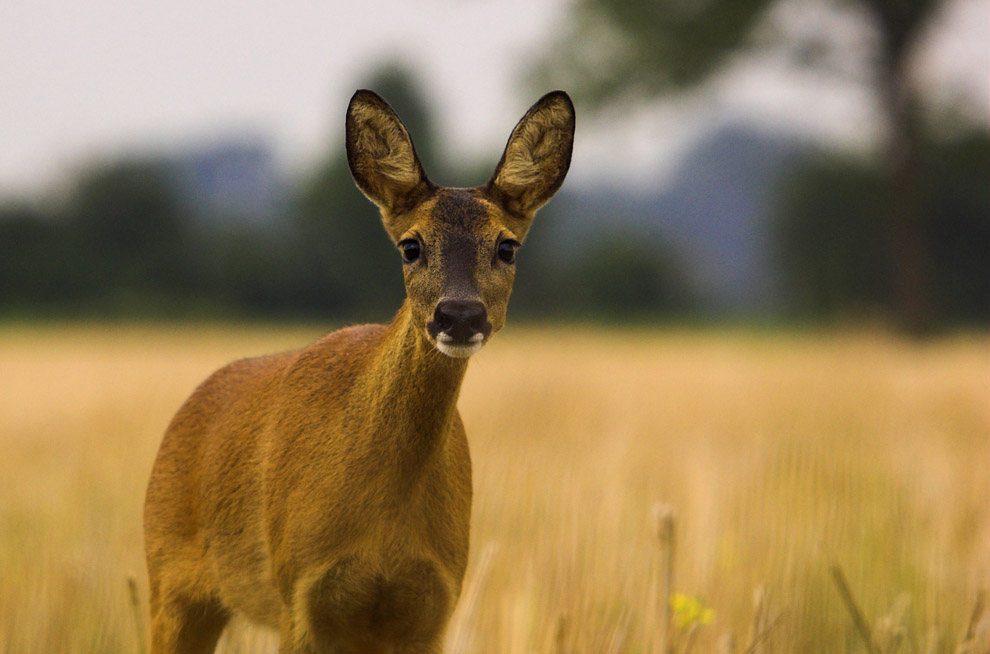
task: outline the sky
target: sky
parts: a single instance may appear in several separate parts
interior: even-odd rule
[[[341,141],[344,110],[351,94],[385,61],[396,60],[413,70],[438,113],[440,144],[454,153],[497,161],[511,127],[538,95],[525,86],[525,69],[563,28],[570,5],[566,0],[370,0],[365,2],[169,0],[89,0],[72,3],[50,0],[3,0],[0,11],[0,199],[25,196],[57,186],[88,160],[139,150],[176,150],[238,134],[259,134],[272,141],[287,172],[302,170]],[[769,60],[735,65],[694,95],[658,106],[614,110],[591,121],[579,121],[572,176],[584,182],[651,184],[666,175],[692,139],[716,122],[739,117],[847,144],[869,144],[878,128],[871,93],[854,85],[794,74]],[[954,0],[925,45],[918,73],[950,101],[959,93],[969,98],[969,106],[990,116],[990,0]],[[803,0],[791,0],[791,20],[802,29],[815,29],[817,17],[799,9]]]

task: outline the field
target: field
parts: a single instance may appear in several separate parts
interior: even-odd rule
[[[732,331],[540,329],[511,326],[472,361],[459,403],[473,449],[475,495],[472,551],[465,589],[450,629],[449,652],[538,653],[660,652],[667,593],[676,594],[671,637],[680,652],[867,652],[833,575],[839,569],[880,650],[906,652],[954,652],[967,631],[978,593],[990,585],[990,341],[984,333],[917,343],[865,332],[826,334]],[[126,578],[135,574],[145,630],[147,594],[140,525],[144,486],[162,432],[175,409],[202,378],[228,360],[300,346],[320,335],[314,328],[238,327],[3,327],[0,339],[0,653],[138,653],[141,641]],[[242,625],[228,631],[221,643],[222,652],[274,652],[275,638]],[[673,545],[658,539],[657,502],[672,510]],[[673,580],[664,582],[666,559],[672,560]]]

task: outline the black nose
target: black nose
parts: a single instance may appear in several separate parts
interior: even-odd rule
[[[426,326],[434,337],[441,332],[445,333],[456,341],[467,342],[474,335],[480,333],[487,337],[491,331],[491,325],[487,319],[487,312],[485,306],[482,302],[474,300],[442,300],[436,306],[433,321]]]

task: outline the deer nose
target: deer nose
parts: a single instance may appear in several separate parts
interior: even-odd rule
[[[492,327],[487,318],[487,311],[485,306],[482,302],[475,300],[454,300],[446,299],[439,302],[435,309],[433,322],[428,325],[428,329],[432,332],[435,338],[441,332],[447,334],[452,340],[465,343],[477,340],[476,335],[481,334],[483,339],[490,334]]]

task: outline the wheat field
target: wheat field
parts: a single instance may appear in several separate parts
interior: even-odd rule
[[[471,557],[463,593],[448,634],[448,652],[510,653],[687,652],[869,652],[835,577],[841,575],[878,653],[988,651],[987,618],[973,611],[977,596],[990,585],[990,338],[985,334],[958,335],[920,343],[871,332],[811,333],[735,330],[532,328],[511,326],[472,360],[459,403],[471,442],[475,491]],[[148,617],[140,521],[144,487],[159,440],[172,414],[200,380],[228,360],[302,346],[321,334],[309,327],[7,326],[0,331],[0,653],[139,653]],[[221,652],[275,652],[276,638],[246,625],[233,625],[221,640]],[[128,590],[128,575],[137,579],[138,613]]]

